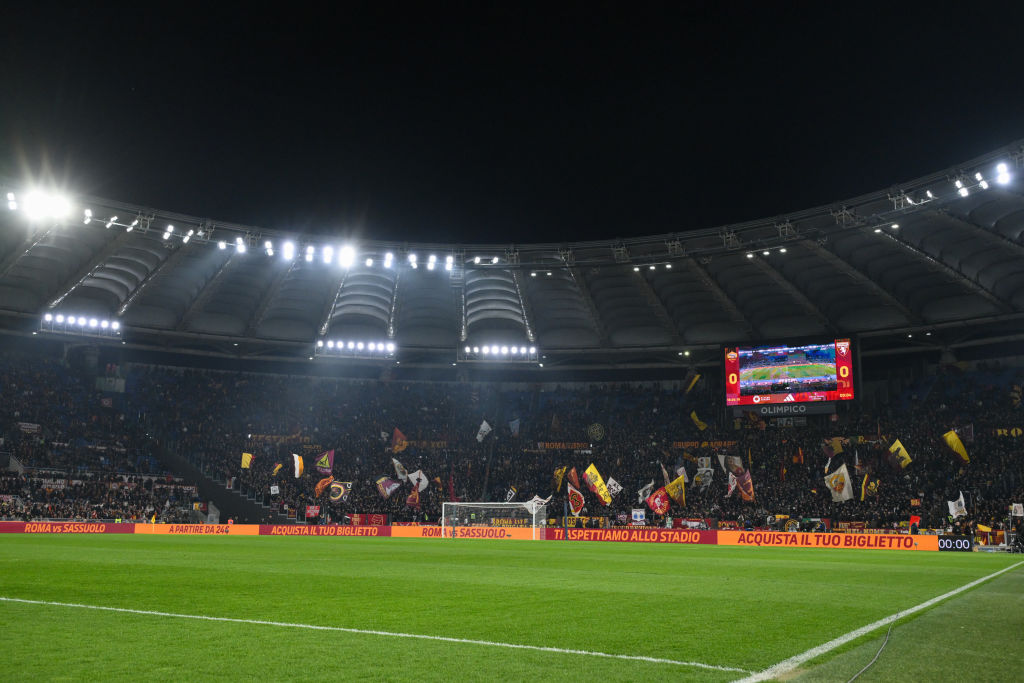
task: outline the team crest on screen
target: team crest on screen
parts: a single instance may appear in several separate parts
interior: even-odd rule
[[[837,340],[836,344],[836,348],[839,354],[843,356],[847,355],[849,351],[850,342],[847,340]]]
[[[729,351],[726,355],[727,360],[732,361],[733,361],[737,360],[738,356],[738,354],[734,351]]]

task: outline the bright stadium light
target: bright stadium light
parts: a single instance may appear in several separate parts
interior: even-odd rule
[[[753,253],[748,252],[746,255],[746,258],[751,259],[754,257]]]
[[[536,347],[532,346],[529,349],[530,354],[535,354],[536,352]]]
[[[482,351],[483,355],[489,355],[490,351],[490,350],[489,346],[485,345],[482,347]]]
[[[417,263],[417,255],[414,253],[410,253],[408,256],[408,260],[410,264],[414,264]]]
[[[342,247],[339,253],[339,265],[345,268],[350,268],[354,263],[356,256],[355,250],[352,246],[348,245]]]
[[[509,351],[509,350],[508,346],[502,346],[501,349],[501,354],[504,355],[508,355]]]
[[[225,241],[222,240],[218,242],[218,249],[221,250],[225,250],[227,246]]]
[[[979,181],[983,180],[983,177],[981,173],[980,172],[976,172],[975,175],[975,180]]]
[[[365,261],[365,266],[369,268],[370,267],[372,267],[374,263],[374,259],[370,257],[368,257]]]
[[[364,348],[364,343],[362,342],[358,342],[356,345],[357,350],[363,350]]]
[[[328,264],[332,263],[334,255],[334,247],[327,245],[322,248],[322,256],[324,264]]]
[[[471,347],[467,346],[464,348],[464,352],[468,355],[471,351]]]
[[[91,209],[86,208],[84,211],[83,223],[88,224],[91,222],[93,214]]]
[[[108,328],[110,324],[108,320],[102,320],[99,326],[103,329],[108,329]]]
[[[294,258],[295,248],[294,242],[289,241],[285,241],[282,247],[282,257],[286,260],[291,260]]]
[[[235,243],[236,251],[240,253],[245,253],[246,249],[246,246],[242,237],[236,237]]]
[[[49,322],[53,320],[53,315],[49,313],[48,313],[44,315],[44,320],[48,322]]]
[[[73,325],[77,323],[77,319],[76,317],[72,315],[67,317],[67,321],[68,325]]]
[[[494,258],[493,256],[491,262],[492,264],[496,264],[499,262],[499,258],[496,256]]]
[[[901,226],[897,223],[892,223],[890,227],[893,229],[899,229],[900,227]]]
[[[481,262],[481,258],[479,256],[475,256],[473,260],[474,264],[478,264]]]
[[[518,347],[514,346],[510,347],[510,349],[511,355],[517,355],[518,351]]]
[[[638,266],[634,266],[633,269],[634,272],[639,272],[640,268]]]
[[[985,180],[981,180],[979,184],[979,186],[983,189],[988,190],[989,186],[988,182]]]
[[[934,199],[934,195],[933,194],[930,190],[926,190],[926,196],[930,199]]]
[[[64,196],[33,190],[24,197],[23,205],[25,214],[33,221],[47,219],[59,220],[65,218],[71,210],[70,202]]]
[[[77,323],[80,327],[84,327],[87,323],[87,319],[83,316],[79,316],[77,319]]]
[[[762,253],[762,255],[766,257],[769,256],[769,252],[768,250],[764,250]]]
[[[355,348],[355,343],[352,341],[348,341],[347,346],[348,349],[351,350]]]
[[[113,321],[111,324],[111,328],[116,331],[120,329],[120,323],[117,321]]]
[[[99,323],[97,319],[96,318],[92,318],[88,321],[89,327],[93,328],[97,327]]]
[[[527,353],[527,349],[525,346],[521,346],[519,349],[520,354],[526,355],[525,354]]]
[[[315,252],[315,248],[311,245],[306,247],[305,258],[306,262],[310,262],[313,260]]]
[[[393,352],[395,349],[395,344],[390,342],[386,344],[386,348],[388,352]]]
[[[667,263],[665,266],[666,269],[672,269],[672,265],[671,263]],[[784,248],[783,251],[785,251]]]
[[[999,184],[1004,185],[1009,184],[1011,178],[1009,173],[1007,164],[1001,162],[996,167],[996,180]]]
[[[58,323],[63,323],[65,318],[64,318],[63,314],[57,314],[55,317],[55,321]]]
[[[480,352],[480,348],[475,346],[473,348],[473,353],[478,353]]]
[[[966,197],[969,195],[969,191],[967,187],[960,187],[958,191],[959,195],[962,197]]]

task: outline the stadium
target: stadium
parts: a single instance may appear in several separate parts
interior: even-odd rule
[[[894,100],[861,95],[847,71],[824,116],[819,102],[771,100],[764,93],[787,82],[756,75],[803,60],[804,11],[760,22],[748,16],[750,52],[742,52],[738,14],[700,40],[706,7],[626,12],[614,4],[540,12],[503,6],[396,16],[393,8],[344,4],[312,40],[284,15],[251,34],[248,16],[210,17],[220,34],[131,17],[131,32],[108,28],[105,15],[53,26],[46,55],[21,32],[41,71],[19,58],[7,84],[11,105],[0,108],[0,652],[9,679],[560,680],[806,681],[1019,680],[1024,674],[1024,389],[1024,140],[1012,115],[1012,134],[969,150],[966,132],[949,122],[948,147],[915,161],[935,168],[900,178],[894,158],[918,154]],[[833,168],[850,165],[847,198],[730,223],[705,219],[803,199],[815,179],[777,157],[823,140]],[[671,113],[702,107],[743,144],[745,175],[692,169],[713,127]],[[330,195],[354,196],[383,178],[372,199],[412,209],[339,218]],[[772,144],[773,109],[817,111],[823,127]],[[866,146],[842,129],[882,105],[892,108],[893,133]],[[885,76],[907,102],[920,95],[917,69]],[[825,71],[799,70],[785,93],[814,92]],[[105,54],[104,61],[79,60],[69,30]],[[787,60],[786,27],[799,24],[799,60]],[[759,205],[754,177],[786,198]],[[37,156],[22,141],[35,132],[53,143]],[[420,150],[430,161],[410,176],[399,171]],[[248,206],[287,208],[247,223]],[[945,111],[932,103],[922,128],[934,128]],[[233,62],[225,54],[268,54],[266,62]],[[722,47],[747,56],[730,72]],[[708,79],[675,93],[704,64]],[[684,60],[686,42],[714,59]],[[868,49],[863,63],[900,63]],[[394,217],[423,225],[393,230]],[[619,238],[604,237],[626,215]]]

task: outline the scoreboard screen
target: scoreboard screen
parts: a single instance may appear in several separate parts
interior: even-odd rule
[[[781,403],[848,400],[854,399],[851,344],[849,339],[837,339],[830,342],[790,346],[778,345],[751,347],[725,347],[726,401],[728,406],[755,405]]]

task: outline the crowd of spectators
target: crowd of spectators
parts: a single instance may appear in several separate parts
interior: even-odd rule
[[[636,492],[651,481],[662,485],[662,464],[670,474],[683,467],[692,481],[699,458],[710,457],[717,474],[708,488],[688,487],[685,509],[673,503],[672,517],[752,521],[759,527],[772,515],[865,522],[872,527],[892,527],[920,515],[922,528],[949,526],[947,502],[965,493],[973,521],[998,526],[1005,520],[1008,503],[1024,501],[1024,436],[1013,436],[1013,428],[1024,427],[1024,413],[1009,395],[1011,386],[1021,381],[1020,371],[944,369],[920,384],[917,395],[880,410],[864,411],[857,403],[842,406],[838,416],[809,416],[807,426],[786,426],[727,415],[715,390],[702,381],[688,393],[683,383],[550,385],[369,381],[212,371],[137,365],[120,370],[126,381],[125,410],[94,408],[96,393],[63,395],[58,362],[40,360],[3,365],[3,382],[17,386],[12,403],[26,408],[10,424],[27,419],[59,427],[82,441],[124,448],[112,459],[121,467],[137,466],[140,444],[151,438],[169,451],[185,456],[211,478],[229,482],[303,521],[306,505],[320,505],[318,520],[338,520],[355,513],[385,513],[394,521],[437,521],[443,500],[503,501],[514,486],[513,500],[552,496],[548,511],[563,511],[566,485],[554,492],[553,472],[563,465],[581,472],[590,464],[623,487],[610,506],[602,506],[588,490],[586,514],[618,518],[641,506]],[[103,456],[84,445],[56,456],[53,448],[9,427],[14,452],[31,464],[52,465],[55,457],[73,469]],[[754,501],[726,495],[726,476],[718,467],[717,453],[740,456],[753,475]],[[409,483],[385,499],[375,484],[382,477],[397,479],[393,457],[409,472],[423,470],[430,482],[416,506],[408,505]],[[313,488],[322,477],[313,464],[327,450],[334,450],[333,477],[353,484],[346,500],[333,503]],[[855,489],[854,500],[835,503],[822,478],[845,463]],[[942,433],[958,428],[971,457],[965,465],[941,440]],[[904,469],[892,456],[888,446],[898,437],[913,459]],[[830,458],[821,445],[836,436],[845,438],[843,451]],[[863,476],[879,481],[877,493],[859,500]],[[305,475],[293,477],[292,453],[304,457]],[[250,468],[241,468],[242,452],[254,454]],[[407,442],[393,448],[396,428]],[[493,429],[478,440],[483,420]]]

